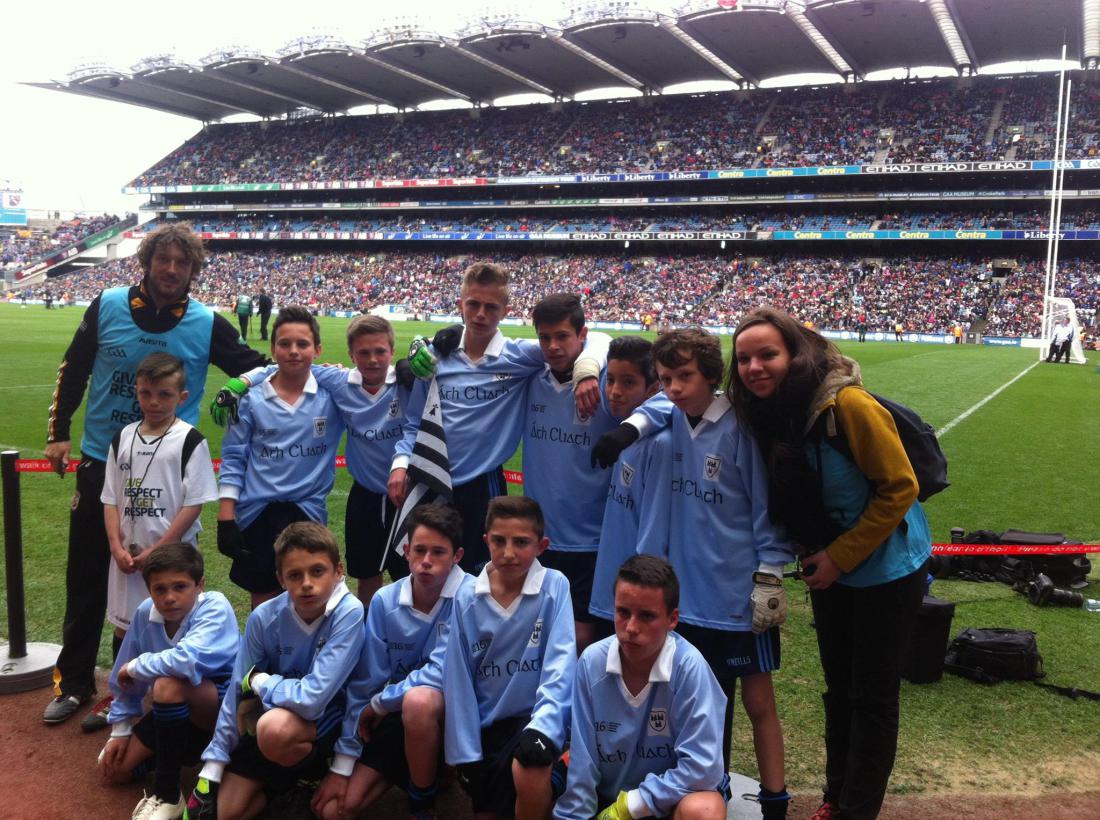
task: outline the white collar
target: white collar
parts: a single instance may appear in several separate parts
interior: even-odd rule
[[[675,639],[671,631],[666,636],[666,640],[652,666],[648,678],[648,682],[666,682],[670,681],[676,647]],[[609,640],[608,653],[605,670],[609,674],[613,674],[622,677],[622,664],[619,650],[620,648],[618,638],[613,636]]]
[[[306,623],[297,612],[288,593],[288,602],[291,615],[305,633],[312,634],[331,613],[345,596],[350,594],[345,581],[341,580],[333,590],[326,604],[324,613],[311,623]]]
[[[279,398],[278,394],[272,382],[272,381],[278,370],[261,383],[261,388],[264,400],[270,400]],[[318,385],[316,380],[312,373],[310,373],[303,387],[303,393],[315,394],[318,390]]]
[[[439,597],[441,599],[454,597],[467,574],[457,563],[451,569],[445,581]],[[399,605],[410,608],[414,607],[412,588],[412,575],[403,578],[398,593],[399,597],[398,601]]]
[[[354,386],[363,387],[362,373],[356,368],[351,368],[348,372],[347,383]],[[388,369],[382,387],[396,383],[396,374],[394,366],[391,365]],[[377,396],[384,392],[380,389],[377,393],[372,394],[364,388],[364,392],[371,396]]]
[[[520,595],[536,595],[540,593],[546,572],[546,568],[536,559],[527,573]],[[491,562],[485,565],[475,581],[475,594],[482,595],[491,595],[491,587],[489,579],[489,570]]]
[[[149,616],[149,623],[165,624],[163,615],[158,611],[154,604],[151,608]],[[195,605],[184,616],[181,620],[181,624],[187,620],[197,607],[205,598],[205,592],[200,592],[196,599]]]
[[[507,341],[499,329],[497,329],[485,349],[484,356],[488,356],[494,358],[499,357]],[[466,350],[466,330],[464,327],[458,347],[464,354]]]
[[[702,419],[710,423],[715,423],[724,416],[726,412],[730,411],[732,407],[728,397],[724,394],[719,394],[712,402],[702,416]]]

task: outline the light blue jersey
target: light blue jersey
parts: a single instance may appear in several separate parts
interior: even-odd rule
[[[120,649],[109,679],[109,689],[114,696],[108,718],[109,724],[131,724],[144,714],[142,702],[156,678],[172,677],[187,681],[192,686],[197,686],[205,679],[228,676],[232,671],[240,640],[240,633],[232,606],[222,593],[213,591],[199,594],[193,608],[182,620],[174,635],[170,638],[165,631],[163,616],[155,609],[152,598],[147,598],[137,607]],[[124,689],[118,682],[118,674],[125,665],[136,683]],[[116,728],[114,735],[130,733]]]
[[[362,375],[358,370],[314,365],[311,371],[319,386],[329,392],[341,416],[348,433],[345,451],[348,469],[356,482],[371,492],[384,495],[396,444],[401,439],[410,393],[397,384],[394,368],[390,367],[384,385],[373,395],[363,387]],[[248,371],[244,376],[251,383],[257,383],[273,374],[278,368],[273,365]]]
[[[365,640],[357,666],[349,678],[347,689],[347,707],[341,736],[335,747],[336,755],[331,768],[339,774],[350,775],[363,747],[357,733],[358,719],[368,704],[377,715],[400,711],[405,693],[415,686],[426,686],[443,691],[443,667],[454,600],[460,589],[474,586],[474,578],[455,565],[450,572],[434,608],[427,614],[413,607],[412,577],[408,576],[379,590],[372,598],[365,623]]]
[[[220,497],[237,499],[236,518],[242,528],[249,526],[268,503],[278,501],[293,502],[313,521],[327,523],[326,498],[335,481],[335,458],[343,429],[343,421],[329,392],[320,387],[311,374],[298,402],[292,407],[279,397],[269,378],[243,397],[240,403],[240,421],[230,426],[222,441],[222,465],[219,486]]]
[[[204,768],[201,775],[217,782],[239,739],[236,716],[242,678],[253,667],[266,675],[253,684],[264,710],[283,708],[316,725],[317,736],[323,735],[340,723],[345,710],[345,684],[359,657],[364,639],[362,605],[341,580],[331,595],[324,614],[309,625],[296,613],[287,592],[261,604],[249,616],[233,673],[232,683],[223,701],[212,740],[203,753]]]
[[[632,556],[641,553],[661,554],[667,545],[669,524],[667,494],[671,471],[671,430],[663,429],[653,435],[639,440],[622,452],[611,473],[612,477],[607,492],[589,612],[611,621],[614,617],[614,584],[620,565]],[[643,509],[650,513],[643,517]]]
[[[753,574],[761,564],[782,565],[794,560],[792,548],[779,537],[768,516],[767,473],[755,441],[740,426],[726,396],[715,397],[694,430],[681,410],[673,409],[671,432],[671,471],[667,502],[643,510],[643,517],[657,514],[655,507],[668,507],[669,535],[667,549],[654,552],[668,559],[679,577],[681,588],[680,620],[697,626],[728,631],[751,631]]]
[[[574,625],[568,582],[564,575],[535,561],[528,573],[521,594],[505,609],[491,596],[488,564],[471,587],[463,587],[456,596],[444,666],[445,728],[445,759],[452,766],[482,759],[481,730],[502,719],[531,716],[527,727],[541,732],[561,748],[565,740],[576,659]]]
[[[563,820],[588,820],[615,801],[620,791],[628,792],[628,803],[634,816],[671,816],[682,799],[691,793],[720,790],[725,782],[723,750],[723,721],[727,700],[706,661],[691,644],[671,631],[651,670],[648,684],[636,695],[631,695],[623,681],[618,639],[612,636],[586,648],[578,664],[573,696],[570,759],[566,790],[554,807],[554,817]]]
[[[601,373],[601,402],[594,415],[586,419],[578,417],[571,382],[560,383],[547,365],[543,371],[532,377],[528,384],[523,449],[524,494],[538,501],[543,512],[551,550],[574,552],[595,552],[599,545],[600,531],[611,470],[591,466],[591,451],[598,438],[618,425],[607,409],[604,398],[604,377]]]

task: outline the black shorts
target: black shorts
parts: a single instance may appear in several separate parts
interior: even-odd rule
[[[681,636],[698,649],[708,663],[717,678],[726,680],[743,677],[763,672],[771,672],[780,669],[780,642],[779,627],[774,627],[760,635],[747,631],[728,631],[700,627],[680,621],[676,629]]]
[[[281,590],[275,571],[274,543],[281,532],[291,523],[310,520],[308,515],[292,502],[270,502],[252,523],[241,531],[244,542],[251,556],[234,558],[230,572],[230,579],[245,590],[255,593],[268,593]]]
[[[401,711],[385,714],[371,734],[371,740],[364,746],[358,762],[378,772],[390,783],[403,788],[408,781],[410,775],[405,749],[405,736]]]
[[[349,576],[359,579],[375,577],[386,570],[394,581],[409,574],[407,560],[400,554],[387,550],[389,531],[396,513],[396,509],[385,493],[373,492],[354,482],[347,500],[345,523],[345,541],[346,571]]]
[[[188,730],[181,762],[185,766],[192,766],[197,765],[203,752],[212,739],[213,730],[204,730],[188,721]],[[157,750],[155,720],[152,710],[145,714],[133,727],[133,736],[155,754]]]
[[[593,623],[601,619],[589,612],[597,557],[597,552],[583,552],[547,550],[538,558],[544,566],[560,571],[569,581],[574,620],[581,623]]]
[[[516,790],[512,770],[512,761],[522,733],[530,721],[529,715],[500,720],[483,729],[481,733],[482,757],[480,761],[458,765],[459,781],[471,799],[473,811],[477,813],[491,812],[503,817],[513,817],[515,813]]]
[[[485,522],[489,502],[493,498],[507,494],[507,488],[502,467],[498,467],[476,477],[467,483],[453,487],[453,500],[450,506],[457,510],[462,518],[464,554],[459,563],[462,569],[469,573],[476,575],[489,560],[488,548],[484,542]]]
[[[262,754],[255,735],[242,735],[231,755],[226,770],[242,777],[262,783],[265,790],[273,795],[282,794],[296,787],[300,780],[320,780],[326,774],[335,744],[340,737],[341,722],[337,722],[326,734],[314,740],[311,750],[298,764],[290,767],[283,767],[269,760]]]

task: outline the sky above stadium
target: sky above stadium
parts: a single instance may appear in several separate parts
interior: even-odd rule
[[[21,82],[63,81],[79,65],[96,61],[126,72],[142,58],[169,52],[184,61],[195,63],[216,48],[236,44],[271,53],[295,37],[312,33],[336,34],[353,43],[391,22],[414,22],[450,34],[469,22],[473,14],[518,8],[521,19],[555,23],[585,0],[481,0],[477,5],[454,0],[414,0],[405,4],[336,0],[313,4],[299,0],[186,0],[180,3],[151,5],[87,2],[83,0],[49,0],[19,4],[18,11],[4,10],[0,24],[0,188],[9,182],[24,191],[23,200],[33,219],[42,211],[100,213],[136,210],[145,198],[120,194],[121,187],[194,134],[201,125],[194,120],[113,102],[23,86]],[[657,0],[644,4],[658,9],[674,7],[674,0]]]
[[[62,80],[79,64],[96,60],[125,71],[143,57],[168,52],[193,63],[217,47],[235,44],[270,52],[296,37],[316,31],[335,33],[352,42],[393,21],[414,19],[448,34],[466,23],[475,9],[522,8],[524,17],[552,21],[564,16],[569,4],[562,0],[466,3],[440,0],[415,0],[404,4],[365,3],[360,0],[330,0],[317,4],[292,0],[251,1],[195,0],[169,4],[97,3],[74,0],[20,3],[18,11],[4,10],[0,32],[0,187],[7,180],[22,188],[27,209],[93,212],[136,210],[142,199],[120,194],[123,185],[194,134],[200,124],[185,118],[126,105],[22,86],[19,82]],[[388,9],[399,8],[403,18]]]

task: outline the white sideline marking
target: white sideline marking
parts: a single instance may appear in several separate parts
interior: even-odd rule
[[[1029,372],[1040,363],[1036,361],[1007,382],[999,387],[955,418],[946,424],[936,432],[937,438],[940,438],[979,409]]]
[[[10,385],[0,386],[0,390],[12,390],[33,389],[49,387],[54,387],[56,383],[49,383],[47,384]]]
[[[28,453],[32,453],[38,456],[44,456],[44,450],[26,447],[18,445],[12,445],[0,443],[0,449],[5,451],[10,450],[20,451],[21,457]]]

